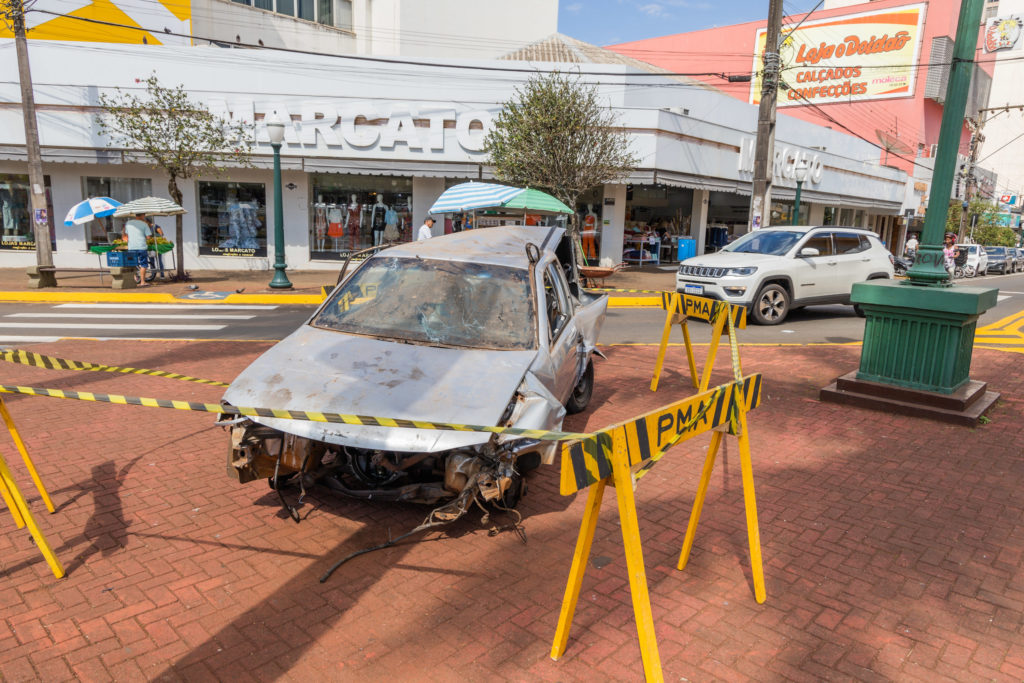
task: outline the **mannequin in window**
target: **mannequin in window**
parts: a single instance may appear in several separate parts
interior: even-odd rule
[[[386,220],[386,213],[390,210],[388,206],[384,204],[383,195],[377,194],[375,203],[370,210],[370,222],[373,239],[373,246],[378,246],[383,242]]]
[[[389,207],[385,213],[385,227],[383,237],[386,242],[394,242],[399,240],[400,234],[398,226],[399,222],[399,217],[397,212],[394,207]]]
[[[259,244],[257,239],[258,229],[262,224],[258,217],[258,201],[248,197],[239,200],[234,190],[229,190],[227,203],[228,225],[228,238],[219,245],[222,249],[259,249]]]
[[[324,251],[325,239],[328,225],[327,218],[327,204],[323,202],[323,195],[318,195],[317,201],[314,205],[314,236],[315,240],[314,249],[317,251]]]
[[[0,220],[2,220],[3,234],[10,235],[14,233],[16,228],[16,223],[14,217],[14,199],[10,184],[6,182],[0,184]]]
[[[345,228],[350,237],[350,248],[355,251],[361,225],[361,215],[363,207],[359,204],[358,199],[356,194],[351,194],[349,204],[347,205],[346,222]]]
[[[592,205],[588,203],[586,215],[584,214],[581,234],[582,238],[582,246],[584,255],[587,260],[596,260],[598,256],[597,243],[597,216]]]
[[[327,227],[327,236],[332,237],[332,247],[334,251],[339,251],[339,239],[344,236],[344,205],[339,205],[332,203],[327,205],[326,215]]]

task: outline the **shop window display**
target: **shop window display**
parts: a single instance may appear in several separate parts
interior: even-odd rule
[[[136,199],[152,195],[152,180],[147,178],[129,178],[83,177],[83,197],[93,197],[106,196],[123,203]],[[121,219],[116,220],[112,217],[95,218],[85,225],[86,233],[87,247],[112,244],[113,239],[120,237],[123,228]]]
[[[343,259],[350,253],[389,242],[405,242],[414,238],[411,212],[412,178],[397,178],[336,174],[313,174],[311,184],[313,201],[311,209],[310,244],[311,258],[317,260]]]
[[[679,238],[689,233],[693,196],[693,190],[661,185],[628,185],[627,189],[623,255],[623,260],[640,263],[659,263],[664,260],[676,260]]]
[[[266,187],[263,183],[199,182],[200,255],[223,256],[262,257],[267,256],[266,207]]]
[[[34,251],[36,246],[33,222],[29,179],[28,175],[14,174],[0,174],[0,229],[2,233],[0,248],[7,250],[24,251]],[[44,180],[47,208],[46,221],[48,225],[52,244],[54,244],[53,210],[50,189],[50,177],[45,175]]]

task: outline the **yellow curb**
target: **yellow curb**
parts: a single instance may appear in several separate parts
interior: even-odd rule
[[[608,308],[650,307],[661,308],[661,298],[649,296],[639,297],[613,296],[608,297]]]
[[[41,292],[0,292],[0,302],[43,303],[157,303],[165,304],[174,303],[225,304],[231,303],[238,304],[318,305],[324,300],[319,294],[231,294],[221,299],[197,299],[183,298],[166,293],[116,292]]]

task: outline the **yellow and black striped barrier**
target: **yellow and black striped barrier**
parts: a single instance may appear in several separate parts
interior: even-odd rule
[[[746,307],[732,304],[705,297],[674,292],[662,292],[661,301],[661,308],[671,315],[684,315],[688,318],[698,319],[713,324],[718,321],[718,316],[728,307],[730,314],[733,318],[733,323],[736,328],[745,329],[746,325]]]
[[[614,288],[603,288],[585,287],[584,291],[603,292],[632,293],[661,294],[671,293],[663,290],[632,289]]]
[[[250,417],[261,417],[366,426],[505,434],[530,438],[545,441],[558,441],[589,438],[590,434],[545,430],[537,430],[507,427],[411,420],[394,418],[312,411],[288,410],[254,407],[243,407],[208,403],[75,391],[11,385],[0,385],[0,392],[123,405],[136,405],[146,407],[172,409]]]
[[[742,400],[744,409],[748,411],[760,405],[762,375],[755,374],[743,378],[742,384],[732,383],[719,386],[711,390],[665,406],[637,418],[605,428],[585,439],[563,445],[560,487],[561,495],[569,495],[592,485],[612,474],[611,453],[614,432],[621,432],[625,440],[629,468],[641,467],[634,475],[638,480],[673,445],[723,425],[728,425],[728,433],[735,434],[736,402]]]
[[[726,434],[737,435],[755,601],[764,603],[766,594],[754,489],[747,412],[760,404],[761,374],[742,377],[733,315],[723,315],[726,304],[710,306],[708,313],[716,331],[715,345],[727,321],[730,341],[734,380],[708,391],[705,384],[698,394],[625,422],[601,430],[587,439],[562,445],[560,493],[569,495],[585,488],[588,494],[551,650],[551,658],[557,660],[564,654],[590,554],[604,492],[608,485],[614,485],[639,643],[646,679],[651,681],[663,680],[644,565],[634,493],[635,484],[671,446],[708,431],[712,433],[677,567],[684,570],[688,560],[717,453]],[[696,382],[696,373],[691,356],[691,371]]]
[[[214,380],[199,378],[166,371],[127,367],[110,366],[82,361],[78,361],[38,354],[16,349],[11,349],[0,352],[0,360],[8,362],[54,370],[93,371],[153,376],[227,388],[230,384]]]

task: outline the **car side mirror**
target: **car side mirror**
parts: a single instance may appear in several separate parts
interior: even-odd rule
[[[811,257],[820,255],[820,250],[816,248],[812,247],[803,247],[800,251],[798,255],[801,257]]]

